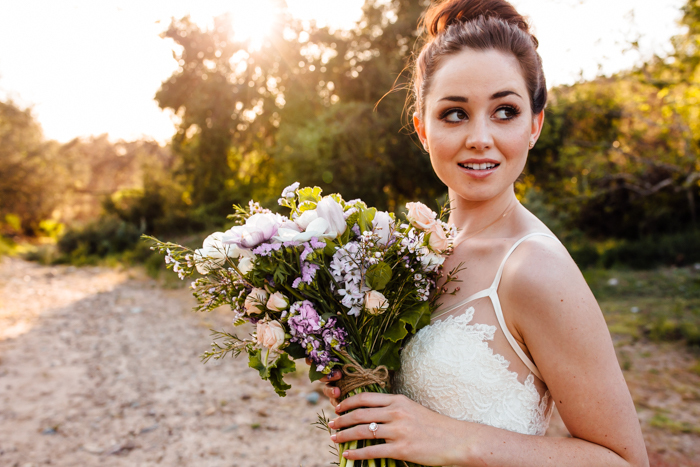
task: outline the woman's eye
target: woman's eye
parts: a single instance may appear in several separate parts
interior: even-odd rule
[[[502,107],[497,109],[495,113],[495,117],[500,120],[509,120],[517,116],[519,113],[518,109],[511,107]]]
[[[458,122],[468,119],[467,114],[463,110],[459,109],[453,109],[443,114],[443,119],[448,122]]]

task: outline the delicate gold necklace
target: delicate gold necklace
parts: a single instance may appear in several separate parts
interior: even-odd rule
[[[493,221],[484,227],[466,237],[462,238],[456,238],[452,248],[455,248],[462,243],[468,239],[472,238],[495,224],[503,219],[515,209],[519,203],[519,202],[516,198],[515,202],[508,205],[502,214]]]

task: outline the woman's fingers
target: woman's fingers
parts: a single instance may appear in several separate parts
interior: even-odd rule
[[[331,438],[336,443],[343,443],[356,440],[367,439],[375,439],[374,434],[369,429],[369,424],[361,424],[335,433]],[[378,424],[376,439],[385,439],[389,438],[389,434],[390,428],[386,425]]]
[[[362,407],[381,407],[388,406],[395,398],[403,396],[366,392],[345,399],[336,406],[336,413],[341,413],[350,410]]]
[[[323,389],[323,394],[327,397],[331,399],[338,399],[340,396],[340,389],[334,386],[328,385],[326,385]]]
[[[378,444],[376,445],[370,446],[359,449],[350,450],[346,450],[343,454],[344,457],[350,460],[377,459],[386,458],[401,460],[401,456],[397,456],[396,450],[392,444]]]
[[[325,383],[337,381],[337,380],[341,379],[342,375],[341,371],[337,369],[333,369],[330,374],[327,375],[321,378],[320,381]]]
[[[368,425],[373,422],[378,423],[386,423],[390,421],[390,417],[387,410],[375,408],[370,409],[358,409],[347,413],[331,421],[329,426],[334,429],[340,429],[364,424]]]

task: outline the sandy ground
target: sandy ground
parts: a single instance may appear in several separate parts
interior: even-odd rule
[[[198,357],[207,347],[210,329],[228,326],[226,313],[206,315],[190,312],[193,302],[187,289],[165,290],[138,271],[98,268],[48,267],[15,259],[0,260],[0,466],[37,467],[41,465],[64,466],[328,466],[334,459],[328,452],[328,434],[310,425],[322,409],[329,413],[332,406],[322,398],[313,404],[321,385],[309,383],[302,369],[291,380],[293,387],[283,400],[247,366],[246,358],[201,364]],[[700,465],[700,378],[686,370],[696,361],[680,347],[662,347],[649,344],[624,344],[619,349],[632,361],[626,374],[642,422],[653,466]],[[556,415],[550,429],[550,435],[566,435],[566,429]]]

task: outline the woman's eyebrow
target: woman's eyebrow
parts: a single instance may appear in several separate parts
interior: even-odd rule
[[[511,90],[506,90],[495,93],[491,96],[489,100],[493,100],[505,97],[511,95],[515,95],[522,98],[519,94]],[[441,101],[449,101],[454,102],[469,103],[469,98],[462,96],[446,96],[438,100]]]
[[[493,100],[497,99],[511,95],[515,95],[522,98],[519,94],[513,91],[509,90],[505,90],[496,93],[492,95],[490,99]]]
[[[459,96],[447,96],[440,99],[438,100],[441,101],[445,101],[460,102],[465,103],[469,102],[467,97]]]

